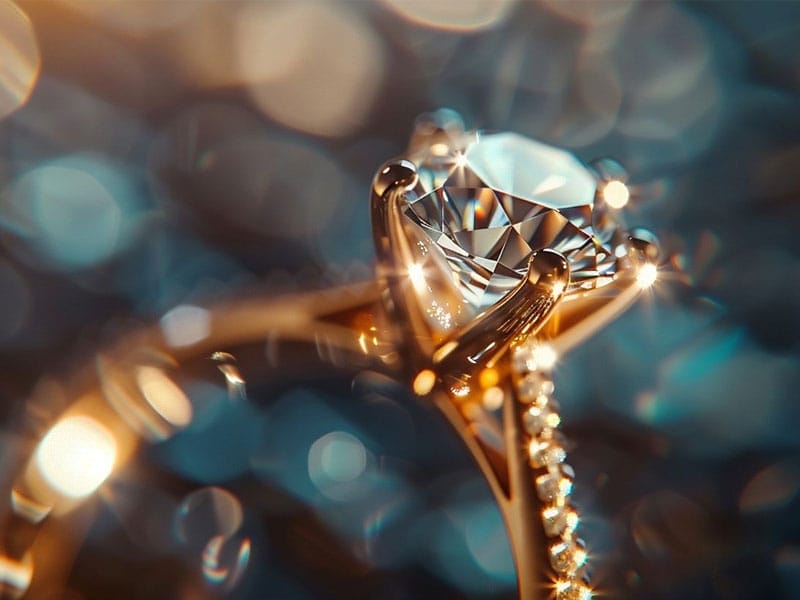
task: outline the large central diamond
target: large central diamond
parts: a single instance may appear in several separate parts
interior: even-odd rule
[[[570,153],[511,133],[470,136],[464,143],[451,145],[437,144],[423,155],[413,157],[419,169],[420,186],[407,196],[405,209],[406,229],[413,233],[423,255],[438,248],[452,271],[451,276],[471,314],[493,304],[518,283],[526,272],[528,260],[534,251],[548,247],[562,253],[571,264],[571,289],[593,287],[607,282],[614,273],[615,259],[610,247],[614,226],[604,208],[597,211],[594,205],[597,182],[595,175]]]

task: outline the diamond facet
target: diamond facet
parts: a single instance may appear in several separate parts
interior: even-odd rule
[[[542,502],[559,504],[563,504],[567,496],[569,496],[572,490],[572,480],[574,477],[574,473],[569,465],[563,464],[558,468],[536,478],[536,484],[537,494]]]
[[[590,588],[581,582],[574,580],[561,580],[556,583],[556,600],[590,600],[593,596]]]
[[[531,465],[535,468],[549,467],[557,465],[565,460],[566,456],[566,452],[562,447],[552,440],[540,441],[532,440],[529,446],[529,455]]]
[[[576,510],[562,506],[548,506],[543,509],[542,514],[542,520],[545,534],[550,537],[572,535],[578,524],[579,519]]]
[[[451,280],[460,293],[462,308],[449,307],[451,315],[460,312],[471,316],[492,305],[517,284],[526,272],[528,260],[534,251],[548,247],[563,254],[570,263],[572,287],[594,287],[607,281],[614,274],[616,259],[611,251],[610,241],[613,228],[595,226],[604,207],[593,205],[598,183],[595,175],[570,153],[511,133],[487,134],[474,133],[454,140],[443,157],[441,148],[412,158],[419,168],[419,184],[407,196],[404,211],[406,231],[416,240],[420,257],[424,258],[436,251],[449,266]]]
[[[558,542],[552,545],[549,550],[550,561],[553,568],[557,573],[573,575],[586,563],[587,554],[581,540],[575,541],[564,541]]]

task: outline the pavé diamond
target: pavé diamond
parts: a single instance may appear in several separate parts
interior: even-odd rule
[[[419,168],[419,186],[407,195],[404,213],[406,229],[417,242],[419,258],[429,261],[432,253],[438,254],[436,268],[442,270],[442,257],[447,263],[462,306],[439,307],[429,315],[434,326],[441,330],[448,328],[463,315],[470,317],[496,302],[519,282],[526,271],[528,260],[534,251],[548,247],[562,253],[571,264],[571,289],[593,287],[607,282],[614,273],[615,261],[610,242],[615,228],[605,208],[595,206],[596,176],[570,153],[511,133],[473,134],[413,157]],[[448,326],[442,328],[442,314],[446,314]]]

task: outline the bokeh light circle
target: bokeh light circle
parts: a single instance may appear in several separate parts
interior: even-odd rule
[[[281,3],[252,4],[239,13],[236,30],[237,62],[242,81],[247,85],[254,101],[264,113],[282,124],[309,133],[326,136],[341,136],[350,133],[360,125],[368,114],[383,80],[384,53],[381,41],[360,17],[344,4],[334,6],[323,3]]]
[[[72,498],[84,497],[95,491],[111,473],[116,459],[117,445],[113,436],[103,425],[96,420],[87,416],[73,416],[58,422],[43,438],[36,450],[36,463],[43,477],[57,492]]]
[[[40,51],[32,25],[28,18],[13,2],[4,1],[0,3],[0,55],[2,59],[0,63],[0,120],[26,103],[38,79],[41,63]]]
[[[183,391],[161,368],[149,366],[142,366],[137,369],[136,376],[137,383],[148,404],[162,417],[169,423],[176,427],[185,427],[191,422],[193,411],[191,402]]]
[[[332,431],[318,438],[311,446],[308,453],[308,471],[310,479],[325,496],[335,500],[350,500],[361,491],[360,486],[353,485],[364,472],[367,466],[368,455],[366,449],[361,441],[350,433],[339,431]]]
[[[102,158],[87,154],[64,156],[39,165],[22,173],[1,198],[2,212],[0,219],[6,230],[6,241],[12,251],[26,262],[59,270],[72,271],[94,267],[110,259],[131,242],[139,224],[140,209],[138,192],[127,171]]]
[[[503,22],[511,13],[515,7],[517,0],[439,0],[435,1],[423,0],[383,0],[384,4],[397,14],[415,25],[431,28],[459,32],[471,32],[495,26]]]

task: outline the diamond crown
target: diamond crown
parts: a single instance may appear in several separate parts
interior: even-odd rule
[[[595,287],[608,282],[614,276],[616,261],[612,248],[616,226],[604,204],[595,202],[598,177],[571,153],[512,133],[483,134],[473,133],[447,144],[438,143],[411,157],[418,167],[419,183],[405,198],[404,218],[406,231],[415,240],[421,264],[434,262],[436,269],[448,271],[455,289],[449,306],[438,306],[427,315],[438,330],[447,330],[454,324],[491,306],[517,285],[526,272],[528,260],[533,252],[546,248],[558,251],[569,261],[571,272],[570,290]]]

